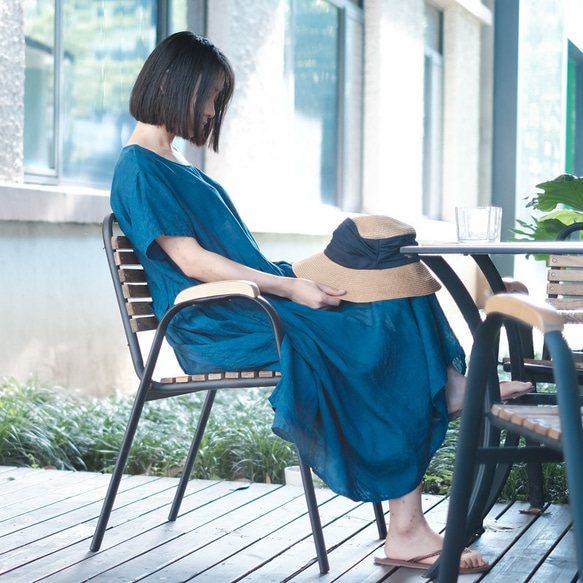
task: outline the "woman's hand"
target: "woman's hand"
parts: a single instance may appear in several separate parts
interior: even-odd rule
[[[324,309],[338,306],[342,300],[342,296],[346,293],[345,290],[331,287],[308,279],[298,278],[289,279],[290,291],[287,298],[297,303],[302,304],[315,309]]]

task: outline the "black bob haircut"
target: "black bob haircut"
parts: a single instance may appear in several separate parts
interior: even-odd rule
[[[221,125],[234,90],[234,73],[226,56],[209,40],[186,31],[173,34],[162,41],[148,57],[137,78],[131,93],[129,107],[131,115],[140,122],[158,126],[163,126],[171,133],[199,146],[207,144],[217,153],[218,149]],[[215,101],[215,116],[204,125],[203,120],[205,103],[222,83],[222,89]]]

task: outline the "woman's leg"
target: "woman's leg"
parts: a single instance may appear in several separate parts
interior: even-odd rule
[[[466,390],[467,378],[456,370],[452,365],[447,368],[448,380],[445,389],[448,411],[451,415],[461,411]],[[532,383],[519,381],[500,382],[500,389],[501,399],[504,400],[515,398],[527,392],[533,388]]]
[[[425,518],[422,507],[421,486],[406,495],[389,501],[390,518],[387,538],[384,547],[384,551],[387,558],[404,561],[428,555],[433,555],[426,558],[419,559],[420,563],[430,566],[438,557],[435,553],[443,548],[443,537],[431,529]],[[460,568],[473,568],[486,566],[488,562],[478,551],[467,551],[462,554],[460,562]]]

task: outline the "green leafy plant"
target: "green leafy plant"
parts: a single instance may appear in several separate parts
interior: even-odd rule
[[[33,381],[21,384],[14,380],[0,378],[0,465],[51,467],[65,470],[112,471],[133,401],[133,396],[117,394],[102,399],[92,398],[54,387],[44,387]],[[271,430],[273,413],[267,399],[269,390],[252,390],[219,392],[195,463],[193,477],[205,479],[247,480],[271,483],[284,483],[284,467],[298,464],[294,445],[277,438]],[[173,476],[181,472],[202,402],[202,395],[189,395],[148,403],[142,416],[126,468],[126,473]],[[432,460],[424,479],[424,492],[447,495],[450,489],[459,425],[458,420],[450,424],[444,443]],[[562,464],[545,464],[545,481],[551,501],[565,500],[566,486]],[[526,499],[527,479],[524,467],[514,466],[503,496],[508,499]]]
[[[522,220],[517,220],[519,227],[511,230],[518,236],[512,238],[517,241],[542,241],[555,240],[560,232],[567,226],[575,222],[583,222],[583,177],[578,177],[568,174],[563,174],[552,180],[535,185],[543,191],[528,199],[526,207],[546,214],[537,217],[533,216],[530,223]],[[543,259],[547,256],[536,256],[537,259]]]
[[[0,379],[0,465],[51,467],[66,470],[111,471],[115,462],[133,402],[133,396],[117,394],[101,399],[91,398],[58,388],[44,387],[33,381],[21,385],[15,379]],[[266,390],[224,391],[218,395],[195,464],[193,476],[205,479],[247,480],[282,483],[286,466],[298,464],[295,446],[277,437],[271,430],[273,415]],[[203,397],[197,394],[147,403],[144,410],[125,471],[132,474],[176,475],[181,472],[199,414]]]

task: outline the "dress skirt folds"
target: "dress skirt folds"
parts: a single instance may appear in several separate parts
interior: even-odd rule
[[[346,302],[331,310],[317,310],[274,296],[267,296],[282,320],[285,334],[280,361],[275,351],[270,324],[262,312],[243,300],[230,306],[206,305],[182,311],[171,323],[167,336],[184,371],[190,374],[201,371],[240,370],[260,367],[281,370],[283,376],[270,398],[275,411],[273,432],[296,445],[301,456],[331,489],[354,500],[380,501],[403,496],[420,484],[429,461],[442,442],[447,428],[447,410],[444,391],[449,364],[464,372],[464,354],[434,295],[357,304]],[[266,260],[223,188],[196,168],[169,161],[148,150],[135,145],[124,148],[115,170],[110,203],[123,231],[129,236],[144,267],[152,292],[155,313],[160,318],[182,289],[201,282],[185,276],[154,240],[160,235],[194,237],[202,247],[258,270],[277,275],[294,277],[289,263]]]

